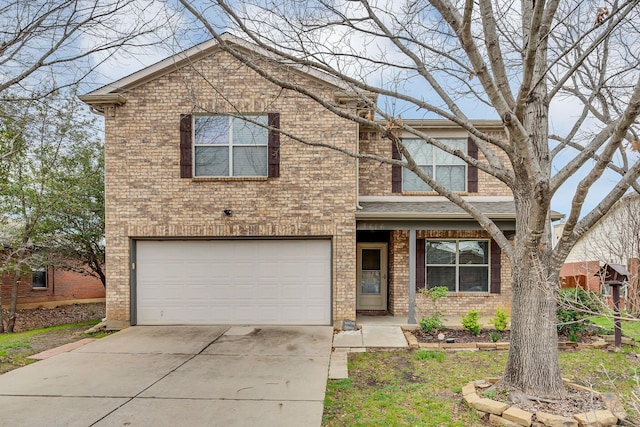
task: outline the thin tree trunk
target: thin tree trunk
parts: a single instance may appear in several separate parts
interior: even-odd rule
[[[1,281],[0,283],[0,333],[4,333],[5,332],[4,323],[4,311],[2,307],[2,287],[3,283]]]
[[[16,321],[16,313],[18,294],[18,289],[21,278],[21,274],[18,270],[15,274],[15,280],[13,284],[12,284],[10,305],[9,310],[9,314],[7,326],[7,333],[13,333]]]

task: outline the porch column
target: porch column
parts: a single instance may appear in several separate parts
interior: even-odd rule
[[[409,291],[408,324],[416,324],[415,313],[415,294],[416,272],[416,229],[410,229],[409,233]]]

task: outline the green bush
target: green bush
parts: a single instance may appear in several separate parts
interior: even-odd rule
[[[474,336],[478,335],[481,329],[481,326],[479,322],[479,310],[469,310],[467,314],[462,317],[462,322],[464,329],[471,332]]]
[[[508,325],[508,317],[505,311],[501,308],[497,308],[495,317],[488,322],[493,325],[497,332],[501,332],[505,331]]]
[[[420,326],[423,331],[430,334],[436,332],[445,328],[445,326],[442,320],[441,316],[435,315],[434,316],[424,317],[420,319]]]
[[[579,288],[568,288],[559,290],[558,298],[557,319],[558,322],[557,329],[559,333],[565,332],[575,339],[580,334],[586,331],[586,318],[596,313],[601,313],[604,308],[599,294]]]

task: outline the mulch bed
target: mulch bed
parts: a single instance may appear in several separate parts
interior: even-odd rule
[[[456,329],[446,329],[438,332],[444,334],[444,340],[441,342],[446,342],[447,339],[453,339],[455,343],[474,343],[478,342],[483,343],[489,343],[493,342],[489,333],[496,331],[484,330],[484,329],[476,336],[472,335],[469,331]],[[429,334],[419,329],[411,331],[420,343],[429,343],[440,342],[438,339],[438,333],[433,334]],[[591,343],[597,340],[598,336],[584,333],[578,336],[577,342],[582,343]],[[500,336],[497,342],[509,342],[510,338],[510,332],[509,330],[499,333]],[[566,342],[570,341],[568,334],[559,334],[558,338],[560,342]]]
[[[17,319],[14,332],[21,332],[29,330],[59,325],[86,321],[104,318],[106,314],[105,307],[105,303],[91,303],[87,304],[81,304],[63,305],[53,308],[20,309],[16,310]],[[3,311],[5,326],[8,319],[8,312],[5,308]]]

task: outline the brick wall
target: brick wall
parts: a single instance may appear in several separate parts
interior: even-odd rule
[[[217,113],[234,112],[236,107],[246,113],[279,112],[281,128],[298,136],[356,150],[357,125],[339,118],[303,96],[291,91],[281,90],[221,51],[196,61],[193,68],[185,67],[138,86],[123,94],[127,101],[105,120],[106,205],[107,279],[107,316],[111,324],[125,326],[129,321],[130,239],[138,237],[227,237],[324,236],[333,238],[333,321],[355,318],[355,236],[356,164],[354,159],[324,148],[307,146],[281,136],[280,178],[269,179],[180,179],[179,115],[201,111],[200,107]],[[289,69],[276,69],[274,64],[271,70],[285,80],[306,87],[314,87],[330,97],[334,90]],[[231,209],[234,215],[225,218],[223,209]]]
[[[471,309],[480,310],[482,316],[493,316],[497,307],[504,308],[509,314],[511,309],[511,271],[507,257],[502,253],[501,260],[501,294],[480,293],[474,294],[450,293],[438,302],[440,311],[445,315],[464,315]],[[392,235],[390,250],[390,267],[394,273],[390,275],[390,295],[394,295],[393,301],[389,306],[394,315],[408,315],[409,287],[409,266],[408,231],[394,231]],[[439,238],[474,239],[488,238],[488,234],[483,231],[468,231],[446,230],[436,231],[418,230],[415,235],[419,239]],[[416,292],[416,315],[417,321],[422,316],[432,315],[433,309],[431,300],[423,294]]]
[[[47,288],[32,288],[32,276],[29,274],[24,275],[19,281],[18,294],[18,304],[27,304],[43,302],[77,300],[101,298],[105,298],[105,289],[100,280],[94,277],[70,271],[49,268],[47,274]],[[13,274],[5,274],[0,279],[2,282],[1,290],[2,294],[2,304],[7,306],[10,302],[11,294],[11,288],[15,282],[15,278]]]
[[[377,161],[362,158],[359,163],[360,173],[359,177],[360,195],[367,196],[380,196],[399,195],[399,193],[393,193],[391,183],[391,166]],[[361,153],[374,154],[391,160],[392,153],[391,142],[386,139],[382,139],[379,133],[365,130],[360,133],[359,149]],[[478,193],[461,193],[459,194],[501,196],[511,196],[512,194],[508,187],[496,178],[479,170],[478,175]],[[449,131],[449,137],[467,138],[467,134],[461,130],[456,131]],[[509,163],[506,154],[501,151],[496,153],[505,165]],[[438,195],[434,192],[424,192],[422,193],[402,193],[405,194]],[[494,132],[488,132],[493,137],[499,138],[501,134]],[[479,160],[484,160],[483,154],[479,151]]]

